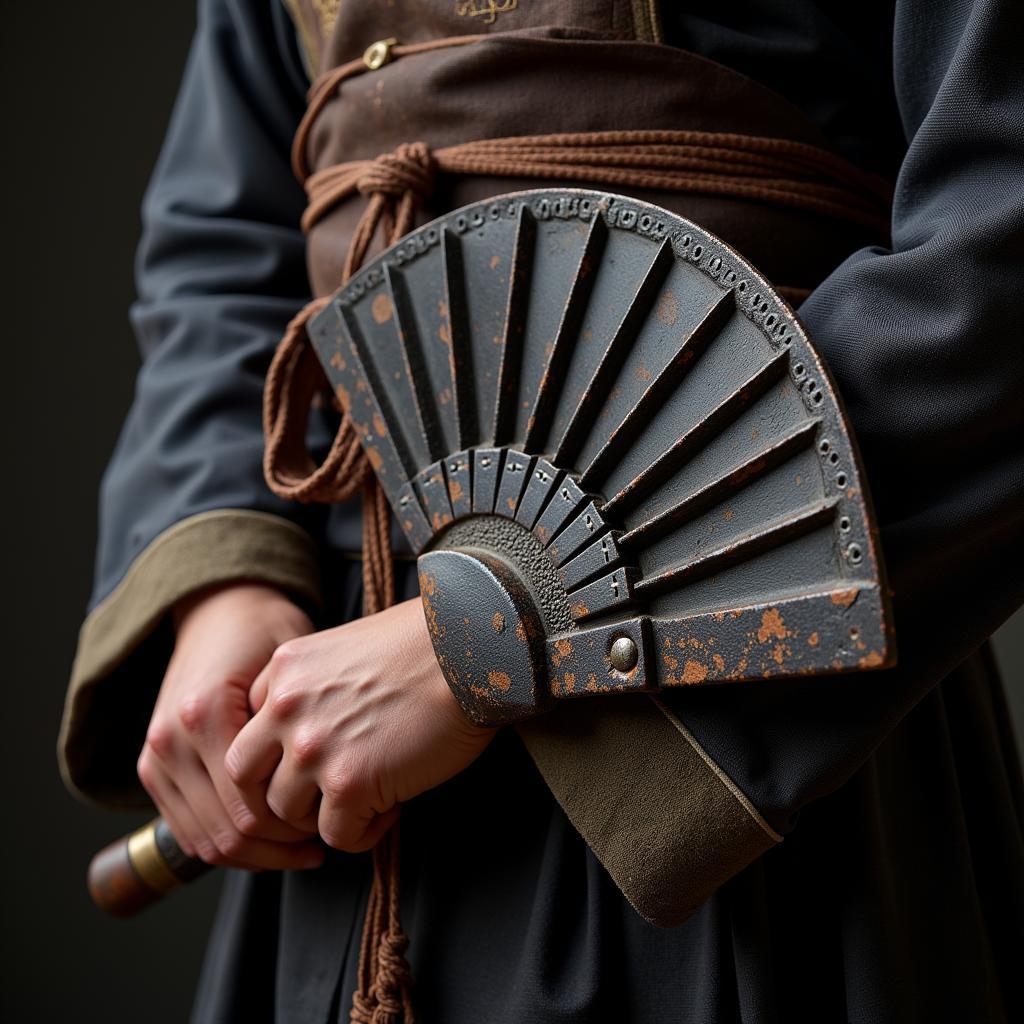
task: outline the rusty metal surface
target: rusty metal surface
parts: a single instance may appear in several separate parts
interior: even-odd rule
[[[460,210],[416,231],[357,274],[312,325],[313,342],[338,397],[357,425],[362,442],[415,552],[447,551],[424,562],[436,584],[461,594],[433,610],[445,620],[461,607],[463,623],[443,622],[434,646],[454,688],[470,678],[460,695],[482,721],[510,721],[538,711],[553,698],[874,668],[891,664],[895,655],[877,543],[854,444],[828,373],[791,310],[742,257],[692,223],[635,199],[577,189],[512,193]],[[475,540],[463,560],[450,553],[460,524],[487,517],[507,519],[545,550],[571,619],[556,625],[538,611],[538,563],[518,564],[503,540]],[[530,608],[546,654],[521,665],[503,643],[489,642],[492,616]],[[524,676],[490,694],[465,652],[468,635],[492,672]],[[627,674],[612,667],[611,646],[625,636],[640,645],[637,665]]]

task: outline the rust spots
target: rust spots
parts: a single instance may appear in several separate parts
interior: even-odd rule
[[[664,291],[659,299],[657,313],[659,321],[666,327],[672,327],[677,323],[679,310],[678,302],[674,294],[671,290]]]
[[[777,608],[770,608],[763,613],[761,625],[757,632],[758,642],[765,643],[771,639],[783,640],[789,637],[789,633],[785,626],[783,618]]]
[[[489,263],[490,269],[494,270],[497,269],[501,262],[501,257],[496,254],[491,257]]]
[[[638,365],[635,371],[635,375],[639,381],[647,383],[653,379],[653,375],[646,367],[642,361]]]
[[[713,654],[712,659],[716,671],[720,673],[724,671],[725,665],[724,658],[718,654]]]
[[[733,519],[734,513],[731,507],[726,507],[723,513],[723,517],[727,523]]]
[[[834,605],[844,608],[848,608],[852,605],[859,595],[859,589],[855,588],[849,590],[832,592],[831,596],[831,600]]]
[[[338,351],[332,354],[329,362],[332,367],[339,371],[344,371],[347,366],[347,362]]]
[[[515,498],[509,497],[506,501],[507,506],[511,514],[515,514],[517,502]]]
[[[663,660],[670,671],[673,672],[677,669],[679,664],[678,659],[667,653],[663,655]]]
[[[491,621],[492,627],[496,633],[500,634],[504,632],[505,628],[505,616],[500,612],[495,612]]]
[[[388,435],[387,427],[382,417],[379,412],[374,412],[373,415],[372,420],[374,428],[379,437],[384,437]]]
[[[576,680],[576,677],[574,673],[566,672],[563,677],[565,689],[569,693],[573,692]]]
[[[437,589],[436,578],[422,571],[419,575],[419,582],[424,613],[429,632],[433,638],[439,638],[443,636],[443,630],[438,620],[437,613],[430,599],[435,596]]]
[[[883,662],[883,658],[879,651],[873,651],[868,654],[860,658],[858,663],[860,668],[867,669],[880,666]]]
[[[447,406],[452,400],[452,394],[451,389],[446,387],[440,391],[438,396],[440,404],[443,406]]]
[[[569,640],[561,639],[554,642],[554,648],[551,654],[551,658],[553,665],[558,669],[563,659],[572,655],[572,645]]]
[[[515,629],[516,638],[522,643],[527,643],[530,635],[527,626],[521,618],[517,623]]]
[[[389,296],[387,293],[381,292],[373,298],[371,305],[371,314],[376,323],[382,325],[392,318],[393,314],[393,305]]]
[[[819,640],[819,635],[817,631],[811,633],[807,640],[808,645],[812,647],[818,646]]]
[[[774,646],[771,657],[781,667],[784,663],[785,659],[790,652],[790,648],[786,644],[779,643]]]
[[[571,605],[570,612],[575,619],[579,619],[584,617],[589,614],[589,607],[580,601]]]
[[[346,411],[350,409],[351,405],[349,392],[345,386],[341,384],[338,384],[335,389],[335,393],[341,406]]]
[[[488,682],[491,687],[500,691],[503,693],[507,693],[511,687],[512,681],[508,674],[502,671],[491,670],[488,674]]]
[[[372,445],[365,448],[367,458],[375,472],[380,474],[383,461],[382,457],[378,449]]]
[[[686,660],[681,678],[683,683],[690,685],[697,684],[705,680],[708,674],[708,669],[706,665],[695,660]]]
[[[456,479],[449,479],[449,489],[450,497],[453,503],[461,500],[464,495],[464,490],[461,482]]]

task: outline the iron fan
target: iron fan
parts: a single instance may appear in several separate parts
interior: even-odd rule
[[[421,588],[438,658],[463,707],[479,721],[506,722],[539,712],[559,698],[881,667],[894,660],[886,592],[858,457],[829,375],[790,309],[754,269],[717,237],[662,209],[622,196],[577,189],[512,193],[458,210],[413,232],[354,276],[311,325],[313,344],[420,563]]]

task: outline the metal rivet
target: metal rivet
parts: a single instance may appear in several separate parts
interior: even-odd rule
[[[613,642],[610,653],[610,661],[613,668],[620,672],[629,672],[636,666],[638,659],[638,649],[633,640],[627,637],[620,637]]]
[[[371,70],[377,70],[392,59],[391,49],[398,42],[395,37],[375,42],[366,49],[363,55],[364,64]]]

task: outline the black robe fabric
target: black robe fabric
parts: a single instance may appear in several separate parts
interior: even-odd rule
[[[557,807],[513,732],[503,734],[469,771],[409,804],[403,813],[403,908],[421,1022],[819,1022],[1008,1021],[1024,1019],[1024,813],[1019,770],[999,683],[983,641],[1023,599],[1024,334],[1019,324],[1024,295],[1024,76],[1017,56],[1024,20],[1014,0],[837,4],[759,0],[724,5],[706,1],[662,8],[667,40],[761,80],[804,110],[846,158],[897,179],[891,248],[852,252],[798,311],[838,381],[863,452],[896,598],[900,669],[866,676],[688,693],[678,711],[702,745],[785,839],[676,928],[660,930],[638,918]],[[291,22],[277,0],[201,0],[199,26],[179,102],[147,200],[135,321],[145,359],[133,408],[105,480],[95,605],[111,592],[139,552],[167,527],[195,513],[221,508],[260,509],[298,522],[320,544],[331,600],[323,624],[352,618],[360,607],[359,566],[343,556],[361,544],[356,507],[304,508],[277,502],[262,484],[259,404],[263,373],[283,326],[308,295],[298,219],[305,199],[288,166],[288,150],[307,84]],[[368,858],[336,854],[321,871],[281,876],[231,874],[194,1010],[197,1022],[270,1021],[318,1024],[348,1012],[369,877]],[[313,426],[322,443],[330,434],[327,419]]]

